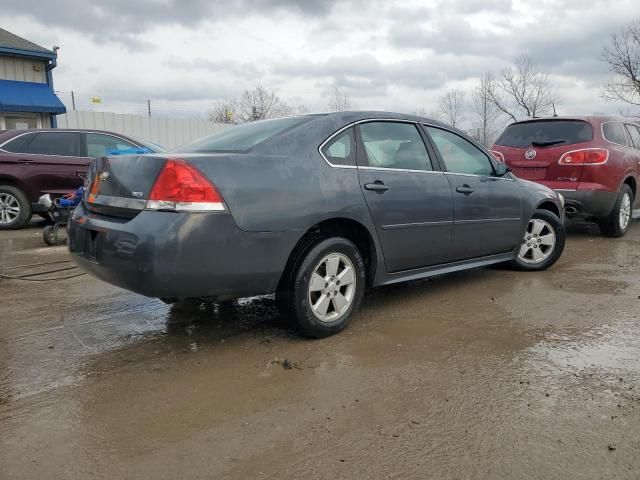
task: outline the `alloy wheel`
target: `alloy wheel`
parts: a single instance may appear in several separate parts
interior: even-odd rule
[[[331,253],[323,258],[313,270],[309,284],[308,295],[309,303],[314,316],[323,322],[332,322],[342,317],[349,309],[355,297],[356,289],[356,280],[355,269],[351,261],[346,255],[339,253]]]
[[[632,212],[631,211],[631,198],[629,194],[625,192],[622,199],[620,206],[619,219],[619,225],[622,231],[626,229],[631,217]]]
[[[20,205],[16,197],[8,193],[0,193],[0,224],[10,224],[16,220],[20,213]]]
[[[538,218],[532,218],[529,222],[527,229],[524,236],[521,248],[518,254],[519,261],[529,264],[535,264],[540,263],[547,259],[553,253],[556,242],[556,235],[554,230],[550,224],[546,221]]]

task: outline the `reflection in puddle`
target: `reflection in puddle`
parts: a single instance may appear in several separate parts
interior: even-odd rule
[[[629,372],[640,373],[640,327],[636,319],[630,319],[620,321],[612,325],[605,325],[598,329],[580,336],[577,340],[575,334],[551,334],[544,340],[529,349],[526,354],[538,367],[550,373],[573,373],[586,370],[597,370],[603,373]]]

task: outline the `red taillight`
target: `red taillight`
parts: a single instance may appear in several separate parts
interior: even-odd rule
[[[152,189],[147,204],[147,209],[162,210],[191,211],[217,211],[225,209],[222,197],[213,185],[193,166],[181,160],[169,159],[165,164]]]
[[[558,161],[559,165],[600,165],[604,164],[608,161],[609,151],[605,149],[597,148],[588,148],[590,149],[573,150],[563,154]]]
[[[501,152],[494,150],[490,150],[490,152],[496,160],[501,161],[499,162],[505,163],[505,159],[503,154]]]

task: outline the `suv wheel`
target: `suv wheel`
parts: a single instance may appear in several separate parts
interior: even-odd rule
[[[24,227],[29,221],[32,215],[31,206],[26,195],[19,189],[15,187],[7,185],[0,185],[0,230],[16,229]]]
[[[633,194],[630,187],[624,183],[619,194],[613,209],[611,213],[607,216],[598,220],[598,224],[602,233],[607,236],[616,237],[621,237],[629,230],[631,223],[632,216]]]
[[[339,332],[347,326],[360,305],[365,288],[365,269],[362,257],[357,247],[350,241],[341,237],[333,237],[319,241],[306,250],[294,267],[286,293],[282,298],[286,301],[286,310],[295,319],[304,335],[315,338],[322,338]]]
[[[515,259],[511,262],[512,266],[520,270],[531,271],[545,270],[555,263],[563,252],[565,241],[565,230],[559,218],[554,214],[546,210],[536,210],[529,222],[523,238],[522,244]]]

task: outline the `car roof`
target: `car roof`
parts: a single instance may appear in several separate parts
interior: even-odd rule
[[[361,111],[354,111],[334,112],[322,114],[322,116],[350,123],[368,119],[380,119],[405,120],[432,124],[448,128],[452,128],[451,126],[437,120],[425,117],[410,114],[385,111],[363,110]],[[318,116],[315,113],[308,116]]]
[[[619,115],[587,115],[583,116],[568,116],[546,117],[528,119],[524,119],[511,124],[515,124],[550,121],[566,120],[573,121],[585,121],[591,123],[601,123],[611,121],[617,121],[638,123],[639,119],[635,117],[627,117]]]

